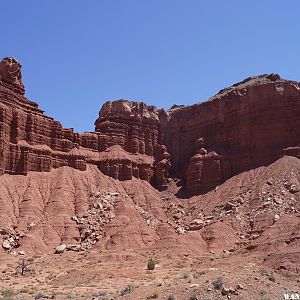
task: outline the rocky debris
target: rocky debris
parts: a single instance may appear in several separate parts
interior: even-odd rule
[[[274,221],[278,221],[280,219],[280,215],[279,214],[275,214],[274,219]]]
[[[136,209],[139,213],[145,220],[148,226],[152,229],[156,229],[159,222],[159,220],[155,218],[152,214],[146,211],[140,206],[136,204],[135,207]]]
[[[186,230],[194,231],[195,230],[199,230],[203,228],[206,224],[206,222],[202,219],[194,219],[190,224],[186,226]]]
[[[185,234],[185,232],[186,232],[184,228],[180,226],[176,227],[175,228],[176,233],[181,234]]]
[[[10,226],[4,226],[0,228],[0,234],[4,236],[2,244],[2,248],[8,252],[14,251],[13,250],[13,249],[18,247],[21,239],[25,236],[25,233],[21,231],[19,231],[15,226],[15,229]]]
[[[74,244],[67,244],[66,246],[66,250],[69,251],[73,251],[77,252],[83,250],[81,246],[82,245]]]
[[[119,195],[119,193],[112,191],[101,193],[94,189],[91,193],[89,200],[90,206],[86,213],[81,215],[71,217],[72,220],[76,222],[79,228],[81,241],[80,243],[80,247],[77,245],[69,245],[69,250],[77,251],[82,250],[90,249],[102,238],[104,226],[110,222],[115,216],[114,207],[115,200]]]
[[[3,249],[8,250],[8,251],[11,250],[12,246],[13,247],[10,242],[9,240],[4,240],[2,244]]]
[[[183,208],[184,208],[184,206],[180,204],[178,206],[176,203],[172,202],[171,201],[168,205],[167,209],[168,213],[173,220],[174,223],[178,225],[183,225],[185,222],[185,218],[187,213],[186,212]]]
[[[237,295],[239,294],[237,290],[238,289],[236,289],[232,287],[226,288],[228,287],[223,287],[221,291],[222,295],[227,295],[225,296],[230,295]]]

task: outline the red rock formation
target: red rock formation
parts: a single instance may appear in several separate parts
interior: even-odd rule
[[[283,150],[288,147],[298,146],[299,142],[300,128],[299,118],[300,110],[300,83],[281,79],[278,75],[272,74],[249,78],[227,89],[221,91],[209,101],[182,108],[178,108],[170,111],[170,117],[165,129],[163,142],[166,146],[171,156],[172,172],[184,178],[190,159],[194,153],[194,143],[200,136],[205,139],[206,147],[220,155],[221,164],[222,182],[234,175],[246,170],[269,164],[282,156]],[[215,175],[210,179],[208,174],[206,190],[214,186]],[[204,190],[199,185],[198,193]],[[196,160],[200,163],[201,160],[199,156]],[[215,169],[216,160],[213,164]],[[192,174],[190,168],[188,173]]]
[[[85,171],[87,163],[94,164],[105,174],[119,180],[129,180],[134,177],[153,182],[157,187],[165,184],[169,160],[164,161],[167,155],[165,147],[163,153],[153,150],[161,148],[158,143],[159,119],[160,112],[153,106],[148,106],[140,102],[131,102],[124,100],[105,103],[99,113],[99,118],[96,122],[96,132],[78,134],[73,132],[73,129],[64,129],[59,122],[43,114],[36,103],[30,101],[23,96],[24,92],[21,76],[21,66],[15,59],[5,58],[0,64],[0,145],[1,149],[0,156],[0,174],[26,174],[30,171],[48,172],[53,168],[68,166]],[[119,144],[119,148],[112,147]]]
[[[196,151],[195,149],[195,154],[190,160],[189,164],[187,168],[186,176],[187,190],[190,195],[195,194],[208,192],[210,190],[221,183],[223,182],[220,155],[213,151],[208,153],[204,146],[204,138],[198,138],[195,143]]]
[[[234,175],[246,170],[273,162],[284,154],[299,156],[299,142],[300,126],[298,118],[300,111],[300,85],[296,82],[284,80],[275,74],[252,77],[221,91],[208,101],[188,107],[175,106],[169,111],[159,110],[143,103],[120,100],[104,104],[95,123],[95,132],[75,134],[72,129],[64,129],[59,122],[43,114],[36,103],[30,101],[23,96],[24,90],[21,73],[21,66],[15,59],[5,58],[0,64],[0,173],[25,174],[29,171],[46,171],[65,165],[85,171],[87,163],[97,165],[103,173],[120,180],[127,180],[135,177],[150,181],[160,190],[166,187],[170,167],[170,173],[187,181],[187,192],[192,194],[205,193]],[[204,138],[208,153],[195,144],[199,137]],[[121,148],[111,148],[117,144]]]
[[[5,57],[0,63],[0,80],[2,84],[8,87],[13,90],[13,91],[22,95],[24,95],[25,91],[25,89],[22,80],[21,65],[15,58],[9,57]]]
[[[281,79],[275,75],[265,75],[251,78],[222,91],[209,101],[189,107],[176,107],[166,112],[140,102],[119,101],[106,103],[100,111],[95,132],[74,133],[72,129],[63,129],[60,123],[43,114],[36,103],[30,101],[23,96],[20,74],[5,73],[2,68],[0,82],[0,175],[0,253],[18,250],[34,253],[54,252],[54,248],[63,243],[65,249],[74,251],[95,247],[101,250],[145,249],[149,250],[162,249],[178,253],[218,251],[233,251],[242,247],[268,253],[268,258],[264,263],[268,266],[299,272],[299,236],[300,144],[300,87],[298,83]],[[177,180],[167,180],[172,162],[171,176],[179,176],[186,181],[188,194],[204,194],[181,202],[175,195],[178,191]],[[167,187],[167,191],[161,193],[157,190]],[[295,263],[286,260],[286,253]],[[259,166],[254,170],[241,172]]]
[[[125,100],[120,100],[112,102],[106,102],[102,107],[99,113],[99,118],[95,121],[96,131],[101,133],[107,136],[106,143],[106,147],[118,144],[126,151],[132,153],[138,153],[153,156],[154,147],[158,144],[159,118],[159,111],[153,106],[148,106],[142,102],[132,102]]]

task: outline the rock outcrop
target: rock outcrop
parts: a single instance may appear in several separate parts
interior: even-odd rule
[[[15,58],[9,57],[5,57],[0,63],[0,78],[1,84],[8,87],[18,94],[24,95],[25,91],[25,89],[24,85],[22,81],[21,65]]]
[[[165,185],[169,161],[165,147],[162,154],[158,139],[160,123],[159,118],[161,112],[153,106],[148,106],[141,102],[132,102],[125,100],[105,103],[99,113],[99,118],[96,122],[96,132],[74,133],[73,129],[64,129],[59,122],[45,115],[38,105],[24,97],[24,88],[21,78],[21,66],[15,59],[5,58],[0,64],[0,174],[26,174],[30,171],[48,172],[53,168],[66,166],[85,171],[87,163],[96,165],[104,174],[119,180],[129,180],[134,177],[153,182],[158,187]]]
[[[196,150],[195,151],[195,155],[190,159],[189,164],[187,168],[186,175],[187,190],[190,195],[207,192],[216,186],[222,183],[223,179],[222,177],[221,158],[222,157],[213,151],[208,153],[208,152],[204,147],[204,138],[198,138],[195,143]]]
[[[115,255],[119,251],[137,249],[151,251],[157,249],[186,256],[190,253],[212,253],[222,252],[227,255],[239,251],[257,251],[267,257],[263,264],[281,270],[299,272],[300,152],[300,83],[284,80],[274,74],[253,77],[221,91],[208,101],[188,107],[174,106],[168,111],[141,103],[124,100],[105,103],[99,113],[94,132],[75,133],[72,129],[63,128],[59,122],[45,115],[38,105],[25,97],[21,77],[21,67],[16,60],[9,58],[0,63],[0,253],[8,253],[12,255],[32,253],[58,253],[64,256],[66,251],[82,251],[92,248]],[[191,195],[198,195],[185,200],[177,199],[179,195],[187,198]]]
[[[125,100],[119,100],[112,102],[106,102],[102,107],[99,113],[99,118],[96,120],[95,125],[96,132],[99,132],[106,137],[101,137],[103,142],[104,150],[108,147],[116,144],[121,146],[125,150],[130,153],[138,154],[145,154],[153,157],[155,147],[158,143],[159,127],[159,111],[153,106],[148,106],[141,102],[132,102]]]
[[[0,64],[0,174],[26,174],[30,171],[48,172],[53,168],[67,166],[84,171],[88,164],[95,164],[105,175],[121,180],[129,180],[134,177],[150,182],[159,189],[166,189],[169,175],[181,178],[186,184],[186,189],[189,194],[200,194],[205,193],[236,174],[263,165],[268,165],[284,155],[300,156],[299,138],[300,132],[299,116],[300,112],[300,83],[281,79],[277,74],[263,75],[249,78],[226,89],[222,90],[215,96],[205,102],[186,107],[182,106],[174,106],[168,111],[141,103],[126,100],[110,101],[103,105],[95,122],[95,132],[76,133],[71,129],[62,128],[59,122],[45,115],[38,105],[24,97],[24,86],[22,82],[21,66],[14,58],[5,58]]]
[[[169,113],[169,120],[165,128],[163,143],[166,145],[171,157],[172,168],[171,172],[184,179],[188,167],[189,182],[193,181],[193,173],[199,173],[200,166],[205,164],[205,156],[193,156],[195,152],[195,141],[200,137],[204,138],[206,148],[217,153],[219,158],[215,156],[211,158],[212,169],[222,172],[218,176],[221,182],[241,172],[260,166],[272,163],[284,154],[299,156],[299,143],[300,125],[299,121],[300,105],[300,83],[282,79],[275,74],[252,77],[221,91],[215,96],[205,102],[186,107],[173,109]],[[200,183],[192,187],[193,193],[201,193],[210,189],[217,183],[215,171],[211,171],[211,175],[205,175],[206,184]],[[220,163],[220,167],[216,166]]]

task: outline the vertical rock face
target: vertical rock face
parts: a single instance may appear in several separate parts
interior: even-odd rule
[[[195,194],[208,192],[210,190],[223,182],[222,172],[221,165],[221,156],[213,151],[208,153],[208,151],[203,147],[205,146],[203,138],[198,138],[195,143],[195,155],[191,157],[187,168],[186,175],[187,190],[189,194]]]
[[[123,149],[129,153],[142,156],[149,156],[154,158],[154,163],[153,165],[146,162],[139,164],[130,159],[126,159],[123,154],[123,162],[118,166],[113,164],[107,160],[101,163],[100,169],[107,173],[114,173],[113,178],[122,178],[131,179],[132,176],[143,179],[148,181],[152,181],[155,186],[161,189],[165,188],[167,184],[167,177],[170,164],[170,157],[165,146],[160,144],[161,124],[161,119],[166,118],[167,113],[165,111],[156,109],[154,106],[149,106],[141,102],[133,102],[125,100],[119,100],[112,102],[106,102],[102,107],[99,113],[99,118],[95,121],[96,132],[100,134],[100,138],[102,142],[102,148],[98,150],[105,150],[113,145],[118,145]],[[124,169],[129,170],[124,173]],[[120,174],[127,174],[122,176]]]
[[[299,138],[300,134],[300,86],[298,82],[284,80],[275,74],[252,77],[221,91],[206,102],[186,107],[174,106],[168,111],[138,102],[123,100],[105,102],[95,123],[95,132],[74,133],[72,129],[64,129],[59,122],[43,114],[38,105],[24,97],[25,88],[22,82],[21,65],[14,58],[4,58],[0,64],[0,174],[26,174],[30,171],[46,171],[63,166],[68,166],[84,171],[87,164],[94,164],[105,174],[118,180],[129,180],[134,177],[149,181],[160,190],[167,187],[169,175],[179,177],[186,183],[187,192],[191,194],[205,193],[234,175],[255,167],[270,164],[283,155],[293,155],[300,158]]]
[[[153,106],[148,106],[141,102],[132,102],[125,100],[105,103],[99,113],[99,118],[96,122],[96,132],[74,133],[72,129],[64,129],[59,122],[50,117],[44,115],[43,111],[39,109],[37,104],[24,97],[25,90],[22,81],[21,66],[14,58],[4,58],[0,64],[0,174],[26,174],[30,171],[48,172],[53,168],[68,166],[85,171],[87,163],[96,165],[104,174],[119,180],[129,180],[135,177],[151,182],[158,187],[165,186],[170,160],[165,148],[158,143],[161,112]]]
[[[117,144],[130,153],[138,154],[137,153],[153,156],[153,152],[155,147],[158,143],[159,117],[159,111],[153,106],[148,106],[141,102],[132,102],[125,100],[120,100],[112,102],[106,102],[102,107],[99,113],[99,118],[95,121],[96,131],[106,135],[105,147]]]
[[[219,169],[221,173],[222,182],[228,178],[241,172],[255,167],[269,164],[282,156],[283,150],[288,147],[297,147],[292,150],[285,150],[285,153],[298,153],[300,126],[300,87],[299,83],[282,79],[275,74],[252,77],[221,91],[209,101],[187,107],[171,110],[169,120],[165,129],[164,142],[171,156],[172,172],[184,178],[187,169],[189,190],[191,190],[191,184],[193,176],[193,172],[199,174],[199,169],[203,170],[207,155],[197,155],[193,157],[195,150],[195,142],[200,136],[205,139],[206,149],[216,152],[219,158],[211,161],[215,170]],[[215,172],[209,180],[208,174],[205,179],[210,182],[204,190],[210,189],[217,183]],[[193,193],[201,193],[203,189],[203,184],[194,184]]]

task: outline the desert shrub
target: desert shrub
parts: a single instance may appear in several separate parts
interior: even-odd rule
[[[46,293],[41,292],[37,292],[33,295],[35,300],[36,299],[48,298],[48,295],[44,294]]]
[[[176,300],[176,299],[174,295],[168,295],[166,300]]]
[[[17,262],[16,270],[22,275],[26,275],[24,274],[31,272],[32,270],[28,267],[33,263],[29,261],[24,258]]]
[[[130,294],[135,288],[135,286],[131,284],[128,284],[127,286],[122,289],[120,293],[122,296],[128,294]]]
[[[197,271],[193,274],[194,278],[197,278],[210,272],[210,270],[208,269],[202,269],[204,270]]]
[[[198,300],[198,297],[194,294],[190,296],[189,300]]]
[[[223,286],[223,278],[221,277],[219,277],[215,279],[212,283],[213,288],[217,290],[221,290]]]
[[[262,275],[268,278],[270,281],[274,282],[276,281],[274,276],[273,273],[270,273],[265,270],[266,269],[261,269],[260,271],[261,275]]]
[[[147,267],[148,270],[154,270],[156,265],[156,263],[152,258],[148,260]]]
[[[4,300],[6,300],[13,299],[14,293],[15,295],[14,289],[10,288],[6,288],[2,290],[2,295]]]
[[[18,289],[18,293],[23,294],[29,294],[29,289],[25,287],[21,288],[19,291]]]

